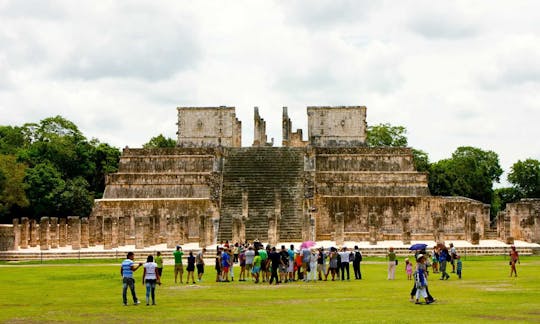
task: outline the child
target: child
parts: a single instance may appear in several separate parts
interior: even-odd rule
[[[412,280],[413,267],[411,262],[410,262],[408,258],[406,258],[405,261],[405,269],[407,274],[407,278],[408,280]]]
[[[419,297],[423,297],[428,305],[433,302],[428,298],[427,289],[427,276],[425,264],[425,258],[421,253],[417,257],[417,269],[415,273],[416,296],[416,304],[420,304]]]
[[[461,259],[459,255],[456,256],[457,266],[456,272],[457,274],[459,279],[461,279],[462,275],[462,263]]]

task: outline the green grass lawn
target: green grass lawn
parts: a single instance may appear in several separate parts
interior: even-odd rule
[[[363,280],[307,283],[297,282],[273,286],[243,282],[216,283],[213,267],[208,266],[202,283],[194,285],[175,285],[171,266],[165,266],[163,285],[157,288],[157,306],[144,306],[145,290],[141,282],[142,268],[136,272],[138,297],[144,303],[138,306],[122,306],[119,264],[61,264],[55,263],[40,265],[7,265],[0,267],[0,323],[80,322],[102,323],[213,322],[285,322],[289,323],[368,322],[415,323],[540,322],[540,257],[523,257],[518,269],[519,278],[510,278],[508,262],[502,257],[469,257],[463,264],[463,280],[453,275],[449,281],[441,281],[432,274],[429,281],[430,292],[438,301],[431,305],[416,305],[409,302],[409,293],[413,283],[405,279],[404,262],[400,260],[395,281],[386,281],[386,264],[383,259],[369,258],[362,265]],[[239,267],[235,267],[237,280]]]

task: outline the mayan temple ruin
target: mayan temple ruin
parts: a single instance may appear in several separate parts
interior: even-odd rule
[[[107,176],[103,198],[96,200],[92,214],[88,218],[70,217],[63,219],[44,217],[39,221],[22,218],[0,228],[0,250],[16,250],[38,245],[43,250],[69,245],[75,250],[102,245],[105,251],[129,245],[139,249],[160,244],[173,248],[176,244],[197,243],[202,247],[226,240],[233,242],[258,239],[272,244],[310,240],[328,240],[340,245],[347,241],[368,241],[374,245],[379,241],[397,240],[407,244],[412,241],[425,240],[439,242],[451,240],[465,240],[477,245],[480,239],[497,239],[510,244],[514,239],[540,243],[540,199],[526,199],[510,205],[497,217],[497,229],[490,229],[489,205],[463,197],[441,197],[429,195],[427,173],[417,172],[414,167],[412,150],[408,148],[380,147],[366,147],[366,106],[307,107],[308,129],[307,140],[303,140],[302,129],[293,131],[287,108],[283,107],[282,126],[282,146],[276,147],[267,138],[265,121],[259,114],[258,107],[254,108],[254,137],[252,147],[241,147],[241,123],[236,116],[235,107],[216,107],[177,107],[178,117],[177,147],[158,149],[124,149],[120,159],[118,172]]]

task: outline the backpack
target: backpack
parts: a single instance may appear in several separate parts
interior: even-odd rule
[[[452,260],[452,258],[450,254],[448,252],[446,255],[446,260],[447,262],[451,262]]]
[[[360,252],[358,251],[356,251],[355,254],[354,260],[357,262],[361,262],[362,260],[362,256]]]

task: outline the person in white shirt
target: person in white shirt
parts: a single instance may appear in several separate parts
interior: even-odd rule
[[[344,276],[345,274],[345,269],[347,273],[347,280],[350,280],[350,276],[349,259],[350,252],[347,249],[347,247],[343,247],[341,252],[339,252],[339,253],[341,260],[340,268],[341,276],[341,280],[345,280]]]
[[[155,263],[152,255],[147,256],[147,261],[144,265],[143,280],[143,284],[146,285],[146,303],[147,307],[149,304],[150,294],[152,301],[152,305],[155,305],[155,293],[156,283],[161,284],[159,275],[157,271],[157,264]]]
[[[245,259],[246,265],[246,269],[247,273],[251,273],[254,281],[255,276],[254,275],[251,271],[253,267],[253,261],[255,256],[255,252],[253,248],[253,246],[249,246],[248,250],[245,252],[245,256],[246,260]]]

